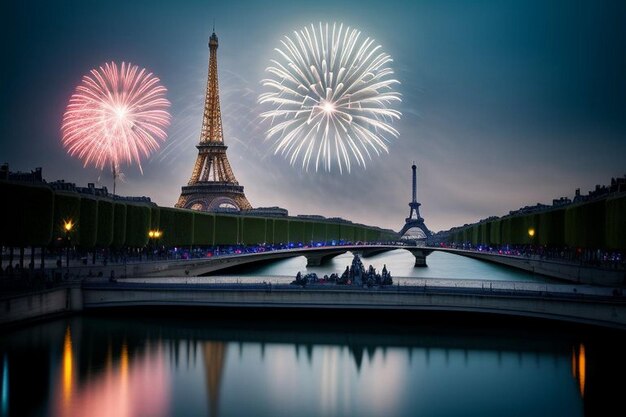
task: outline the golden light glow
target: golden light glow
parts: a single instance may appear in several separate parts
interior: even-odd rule
[[[586,360],[585,347],[582,343],[579,348],[578,365],[579,387],[581,395],[584,399],[585,384],[586,364]]]
[[[70,327],[68,326],[65,333],[64,342],[63,355],[62,359],[63,379],[63,403],[66,408],[71,401],[73,378],[73,362],[72,345]]]
[[[534,237],[535,233],[535,229],[533,228],[529,228],[528,230],[528,234],[531,238]]]
[[[171,378],[168,363],[161,344],[155,348],[147,346],[133,353],[125,340],[121,345],[107,343],[104,369],[93,372],[87,372],[84,378],[73,380],[70,404],[65,402],[62,379],[54,387],[55,394],[51,399],[54,403],[54,410],[50,415],[64,417],[86,416],[91,417],[129,417],[140,416],[163,417],[167,415],[170,409],[170,398],[173,391],[170,386]]]
[[[64,229],[66,232],[70,232],[73,228],[74,226],[74,222],[73,224],[72,220],[66,220],[68,221],[64,221]]]
[[[581,343],[578,348],[574,347],[572,353],[572,376],[578,381],[579,389],[582,398],[584,398],[586,377],[586,357],[585,346]]]
[[[120,375],[123,382],[125,382],[128,380],[129,362],[128,346],[127,345],[125,341],[122,345],[120,359]]]
[[[150,230],[148,233],[149,238],[155,238],[157,239],[161,237],[162,236],[162,232],[158,230]]]

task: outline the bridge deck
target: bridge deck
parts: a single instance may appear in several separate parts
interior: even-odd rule
[[[306,308],[410,310],[430,310],[476,312],[537,317],[594,324],[622,328],[626,328],[626,299],[618,289],[552,284],[505,282],[473,281],[442,283],[442,279],[419,286],[393,286],[369,289],[336,285],[312,285],[306,288],[282,284],[190,284],[166,282],[147,283],[143,282],[120,282],[116,283],[96,282],[83,284],[83,308],[127,307],[132,306],[164,306],[168,305],[187,306],[278,308]]]

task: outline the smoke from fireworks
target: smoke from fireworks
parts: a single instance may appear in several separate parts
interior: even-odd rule
[[[392,60],[373,39],[367,38],[363,40],[360,31],[347,27],[320,23],[317,28],[312,25],[294,33],[293,39],[286,36],[281,42],[283,48],[276,48],[280,58],[271,60],[271,66],[266,69],[270,78],[262,80],[262,85],[270,91],[260,95],[259,103],[271,105],[272,109],[261,114],[262,118],[271,120],[271,126],[266,134],[268,139],[275,139],[275,154],[280,153],[290,160],[292,166],[301,157],[303,169],[308,169],[310,162],[314,160],[316,172],[320,164],[329,172],[334,160],[342,173],[344,164],[349,173],[352,159],[359,165],[365,167],[365,157],[371,159],[373,153],[388,152],[389,137],[398,137],[398,131],[391,126],[392,120],[400,118],[401,113],[391,107],[401,101],[399,93],[393,89],[400,82],[392,78],[393,71],[389,66]]]
[[[123,62],[119,67],[114,61],[91,71],[82,80],[71,97],[62,121],[62,142],[70,155],[78,157],[84,161],[84,166],[92,165],[100,169],[110,165],[115,175],[121,163],[132,164],[137,163],[141,172],[141,156],[146,157],[159,148],[160,142],[165,140],[167,136],[165,129],[169,124],[170,116],[168,112],[169,102],[165,97],[166,88],[161,85],[159,78],[135,65]]]

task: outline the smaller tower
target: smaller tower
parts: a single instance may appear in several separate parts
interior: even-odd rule
[[[417,200],[417,167],[415,163],[412,164],[412,200],[409,204],[410,210],[409,216],[405,220],[405,224],[399,234],[403,238],[410,229],[417,228],[421,230],[428,240],[432,235],[432,234],[425,224],[423,219],[420,215],[419,210],[420,204]]]
[[[416,198],[417,194],[416,192],[417,186],[417,175],[416,171],[418,167],[413,162],[412,169],[412,201],[409,205],[411,209],[410,212],[409,219],[414,218],[419,218],[419,209],[420,203],[418,203]],[[412,217],[414,213],[416,217]]]

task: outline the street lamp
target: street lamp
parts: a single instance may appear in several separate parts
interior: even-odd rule
[[[66,263],[67,273],[69,277],[69,250],[71,237],[70,234],[74,226],[72,219],[64,221],[63,227],[65,231],[66,247]]]
[[[162,236],[162,232],[158,230],[149,230],[148,234],[149,240],[151,244],[152,247],[153,243],[155,247],[157,242],[158,244],[158,239]]]

